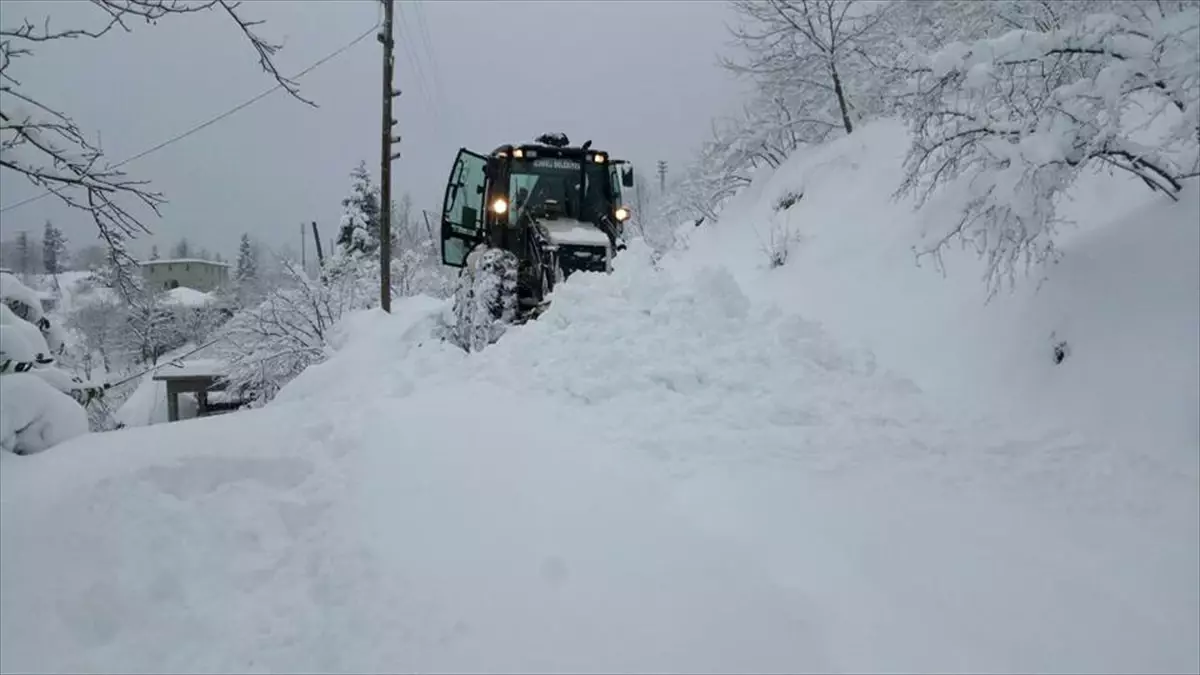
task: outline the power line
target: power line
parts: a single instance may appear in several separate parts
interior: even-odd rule
[[[399,27],[402,37],[401,46],[407,57],[408,62],[412,64],[416,82],[421,94],[421,101],[429,112],[436,116],[438,112],[437,104],[433,97],[433,93],[423,68],[419,53],[413,50],[418,48],[409,35],[410,22],[406,19],[404,3],[398,7],[400,16]]]
[[[137,160],[194,134],[232,115],[264,98],[285,86],[281,83],[270,88],[226,111],[188,130],[109,167],[115,169]],[[374,26],[339,48],[305,68],[290,79],[298,80],[332,59],[340,55],[378,30],[381,23],[377,22]],[[56,194],[56,190],[47,190],[46,192],[0,208],[0,214],[41,199],[52,194]]]
[[[432,46],[432,41],[422,5],[418,0],[414,0],[414,9],[417,16],[420,31],[424,49],[428,54],[433,74],[434,87],[439,106],[444,109],[446,108],[439,75],[440,69],[437,62],[436,53]]]

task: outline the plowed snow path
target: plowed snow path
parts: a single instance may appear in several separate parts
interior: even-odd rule
[[[430,306],[408,302],[396,316],[362,315],[338,357],[305,373],[266,410],[87,438],[36,458],[4,458],[0,526],[0,655],[4,670],[237,671],[1064,671],[1186,671],[1200,669],[1200,596],[1196,477],[1155,463],[1151,452],[928,409],[917,388],[876,368],[871,357],[834,346],[814,324],[752,305],[720,269],[679,276],[655,270],[632,248],[616,275],[572,279],[547,315],[470,359],[427,339]]]

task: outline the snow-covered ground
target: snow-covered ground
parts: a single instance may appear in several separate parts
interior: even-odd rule
[[[822,323],[840,342],[868,346],[882,362],[912,378],[943,406],[967,403],[1022,422],[1030,417],[1115,440],[1142,456],[1181,462],[1190,474],[1200,474],[1200,185],[1193,178],[1178,202],[1152,193],[1136,180],[1102,174],[1083,176],[1060,211],[1077,225],[1062,230],[1062,261],[987,301],[983,264],[971,252],[952,249],[945,254],[945,279],[924,259],[918,268],[913,251],[924,231],[940,232],[953,217],[954,191],[915,213],[910,200],[892,202],[891,191],[902,179],[901,163],[908,141],[902,124],[885,120],[864,127],[852,137],[795,157],[772,175],[764,176],[730,205],[720,224],[690,231],[690,251],[677,263],[688,267],[718,259],[758,301],[772,302]],[[785,267],[769,271],[763,249],[773,235],[797,238]],[[771,206],[789,191],[805,195],[791,208],[778,215]],[[1054,345],[1065,341],[1069,353],[1060,365],[1054,362]]]
[[[167,303],[175,304],[187,307],[194,307],[203,306],[212,302],[213,298],[212,294],[186,287],[181,286],[170,290],[165,293]]]
[[[343,324],[335,358],[307,370],[263,410],[90,436],[33,457],[0,457],[0,670],[29,672],[378,671],[1196,672],[1200,666],[1200,485],[1194,396],[1200,287],[1183,224],[1199,222],[1194,194],[1178,205],[1140,202],[1122,212],[1096,204],[1110,226],[1081,233],[1039,295],[1025,289],[985,305],[969,260],[953,259],[950,281],[914,268],[906,246],[921,218],[886,200],[894,133],[879,125],[758,183],[716,226],[696,229],[690,250],[656,264],[636,241],[610,276],[580,275],[561,287],[548,314],[470,357],[429,337],[442,303],[418,297],[395,303],[394,314],[357,313]],[[800,179],[806,195],[784,218],[805,236],[784,268],[768,271],[750,227],[768,231],[773,190]],[[1066,361],[1052,363],[1049,329],[1072,345]],[[1149,244],[1129,233],[1134,226],[1166,232]]]

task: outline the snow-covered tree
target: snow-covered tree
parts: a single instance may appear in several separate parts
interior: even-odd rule
[[[747,127],[737,120],[714,121],[711,139],[703,143],[693,160],[684,170],[681,177],[671,188],[658,207],[660,218],[672,227],[684,221],[704,219],[715,219],[722,205],[741,189],[750,184],[755,158],[744,150],[742,139],[746,137]]]
[[[43,238],[43,269],[45,273],[54,275],[63,271],[63,266],[66,260],[67,252],[67,241],[63,233],[47,219],[44,227]]]
[[[356,275],[348,273],[331,275],[325,280],[311,280],[296,261],[280,260],[285,282],[270,291],[258,305],[237,313],[221,330],[217,348],[229,365],[225,378],[229,388],[254,404],[265,404],[288,382],[310,365],[326,360],[330,353],[328,342],[330,332],[345,312],[378,302],[377,275],[374,288],[364,286]]]
[[[157,245],[152,245],[149,260],[158,260],[160,257]]]
[[[249,235],[244,233],[241,238],[234,276],[238,297],[241,305],[246,305],[259,300],[259,292],[258,257],[256,248],[252,244]]]
[[[951,240],[970,242],[988,262],[987,281],[992,289],[1012,280],[1019,269],[1056,257],[1057,202],[1082,172],[1098,166],[1133,175],[1150,189],[1174,197],[1188,177],[1200,175],[1200,58],[1196,55],[1200,33],[1200,4],[1193,2],[1117,2],[1093,6],[1101,10],[1075,16],[1062,11],[1030,22],[1040,28],[1017,28],[997,37],[952,43],[931,54],[912,57],[913,93],[907,112],[913,134],[902,193],[914,193],[923,202],[940,187],[954,182],[968,189],[961,217],[925,250],[935,257]]]
[[[186,259],[191,257],[192,253],[191,247],[186,237],[183,237],[173,248],[171,252],[172,258],[179,259]]]
[[[122,316],[123,321],[117,336],[117,343],[122,352],[135,362],[154,365],[166,353],[184,345],[187,341],[172,307],[167,304],[163,290],[143,285],[138,294],[132,297],[132,301],[126,303]]]
[[[298,85],[275,69],[274,56],[281,47],[258,34],[263,22],[246,16],[246,9],[237,0],[94,0],[88,3],[95,15],[88,17],[73,11],[80,23],[63,26],[61,18],[53,20],[61,7],[51,3],[36,3],[23,13],[44,11],[44,17],[27,18],[17,10],[0,12],[0,80],[4,80],[4,95],[0,100],[0,155],[0,183],[22,178],[90,218],[97,227],[97,234],[109,246],[121,246],[140,233],[149,233],[141,213],[156,215],[163,197],[107,160],[92,131],[87,131],[53,101],[39,95],[35,77],[22,76],[8,68],[24,60],[35,60],[39,52],[73,41],[107,39],[140,23],[145,26],[214,10],[251,45],[263,70],[291,96],[312,106],[300,95]]]
[[[373,183],[364,160],[351,173],[351,193],[342,201],[343,213],[339,226],[337,241],[338,252],[345,253],[371,254],[378,250],[379,242],[379,228],[380,207],[378,187]]]
[[[239,283],[257,278],[257,262],[254,248],[251,243],[249,235],[244,233],[241,238],[239,248],[239,253],[235,270],[235,278]]]
[[[17,234],[15,245],[15,254],[16,266],[14,270],[24,278],[34,272],[34,255],[32,246],[27,231],[22,231]]]
[[[752,77],[760,93],[755,117],[770,124],[758,127],[759,134],[781,134],[805,142],[822,142],[835,130],[851,134],[861,118],[880,112],[879,95],[889,85],[876,81],[888,71],[873,67],[876,62],[885,61],[895,48],[895,37],[883,29],[893,4],[849,0],[734,0],[731,4],[743,23],[731,30],[734,38],[744,49],[745,59],[723,59],[724,66],[734,72]]]
[[[83,247],[76,251],[72,257],[72,269],[80,271],[95,271],[106,265],[109,259],[109,253],[103,246],[92,244]]]
[[[81,354],[77,360],[89,377],[92,354],[98,356],[104,373],[113,372],[123,355],[116,350],[121,341],[119,335],[123,322],[123,305],[113,300],[91,299],[91,301],[82,303],[71,311],[66,320],[66,324],[78,338]]]
[[[448,294],[452,286],[453,277],[442,264],[439,242],[425,219],[417,213],[410,194],[404,193],[392,210],[392,252],[391,275],[393,296],[400,297],[422,294],[442,297]]]
[[[0,273],[0,449],[19,454],[38,452],[88,431],[88,418],[83,406],[102,392],[101,388],[73,377],[58,367],[56,359],[65,349],[64,331],[43,314],[38,296],[12,274]]]

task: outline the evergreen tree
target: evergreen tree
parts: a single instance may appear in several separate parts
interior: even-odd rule
[[[341,222],[337,242],[339,251],[345,254],[355,253],[370,254],[375,252],[379,245],[379,227],[380,207],[378,187],[373,184],[364,160],[351,173],[352,185],[350,194],[342,202],[344,212]]]
[[[234,275],[238,300],[243,306],[251,304],[259,296],[257,251],[252,244],[248,234],[243,233],[241,240]]]
[[[48,274],[57,274],[63,271],[67,255],[66,239],[62,232],[47,219],[45,225],[43,239],[43,263],[44,271]]]
[[[160,257],[157,245],[153,245],[151,250],[149,260],[158,260]]]
[[[257,261],[255,260],[254,251],[249,238],[248,234],[243,234],[241,240],[235,273],[235,279],[240,283],[257,278]]]
[[[182,259],[189,258],[191,254],[190,244],[185,236],[175,246],[172,251],[172,257],[176,259]]]
[[[33,264],[33,254],[27,232],[22,231],[18,233],[16,241],[16,259],[17,267],[15,271],[21,275],[26,276],[32,272]]]

